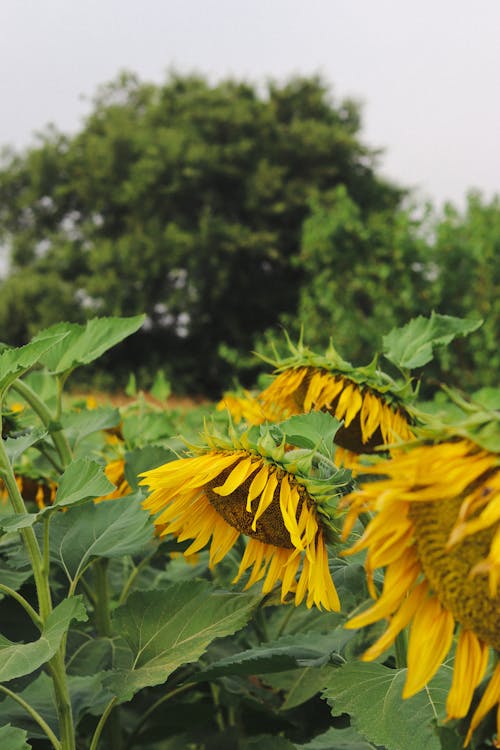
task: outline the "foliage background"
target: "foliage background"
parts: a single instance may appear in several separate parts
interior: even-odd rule
[[[148,319],[140,334],[99,363],[100,383],[123,387],[131,370],[147,388],[156,369],[163,368],[177,391],[215,396],[238,380],[250,386],[259,374],[259,364],[248,355],[253,348],[268,354],[272,343],[281,344],[283,326],[295,336],[304,325],[310,346],[324,347],[331,336],[341,352],[357,364],[368,362],[385,332],[419,314],[439,313],[484,318],[484,324],[472,339],[456,342],[433,366],[430,376],[468,389],[493,384],[498,367],[500,203],[497,197],[488,202],[472,193],[463,212],[448,204],[440,214],[431,205],[417,206],[408,191],[381,178],[377,171],[377,152],[362,143],[360,106],[351,100],[336,101],[320,78],[297,78],[259,88],[233,79],[212,85],[202,78],[172,74],[163,85],[145,84],[132,74],[123,74],[97,92],[91,114],[73,138],[49,128],[35,145],[23,153],[4,152],[0,177],[0,241],[10,252],[10,270],[0,287],[0,337],[9,344],[23,345],[38,329],[63,319],[79,323],[97,315],[130,315],[145,311]]]

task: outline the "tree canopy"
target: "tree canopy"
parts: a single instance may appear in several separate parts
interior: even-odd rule
[[[498,223],[498,204],[486,208],[476,199],[464,224],[460,215],[448,215],[430,242],[402,202],[407,192],[381,177],[377,165],[378,152],[362,143],[360,107],[351,100],[336,102],[328,86],[319,78],[294,78],[281,85],[271,81],[264,87],[231,80],[211,85],[202,77],[171,74],[163,85],[146,84],[128,73],[98,90],[90,114],[77,134],[70,137],[49,128],[37,144],[20,154],[7,153],[0,174],[0,240],[10,251],[10,271],[0,288],[0,339],[19,346],[41,327],[63,319],[79,322],[96,315],[148,314],[145,328],[125,348],[118,348],[109,367],[123,379],[128,372],[164,368],[179,388],[213,395],[228,385],[236,369],[242,379],[252,380],[257,365],[245,370],[248,355],[266,331],[276,332],[282,323],[293,331],[304,323],[313,343],[332,335],[352,356],[358,356],[393,324],[403,324],[411,314],[428,313],[434,307],[453,314],[472,312],[481,278],[487,286],[477,313],[495,317],[485,338],[491,340],[498,322],[498,303],[492,302],[497,281],[490,271],[494,250],[491,217]],[[486,366],[492,345],[478,359]],[[485,239],[480,249],[477,231]]]

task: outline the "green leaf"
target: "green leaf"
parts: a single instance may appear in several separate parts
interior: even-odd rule
[[[13,570],[2,568],[1,575],[1,583],[15,591],[18,591],[22,586],[33,574],[31,569],[25,570]],[[0,600],[6,595],[0,590]]]
[[[17,458],[21,455],[30,447],[34,445],[41,440],[48,434],[44,429],[33,429],[20,436],[15,438],[7,437],[4,442],[4,446],[10,461],[13,465]]]
[[[286,694],[285,700],[281,706],[281,710],[286,711],[301,705],[308,700],[323,690],[334,667],[328,665],[324,665],[320,667],[306,667],[302,669],[293,669],[286,672],[282,672],[273,674],[266,673],[261,678],[264,682]]]
[[[383,337],[383,355],[401,369],[410,369],[422,366],[432,360],[434,347],[445,346],[458,336],[464,336],[474,331],[482,324],[482,320],[464,319],[432,312],[430,319],[420,316],[411,320],[404,326],[393,330]]]
[[[9,724],[0,727],[0,747],[5,748],[5,750],[31,750],[31,746],[26,743],[26,733],[24,730],[14,727]]]
[[[171,385],[166,379],[165,374],[163,370],[158,370],[155,377],[153,384],[151,388],[150,393],[153,397],[159,401],[163,402],[167,400],[171,394],[172,390]]]
[[[53,374],[61,374],[69,371],[80,365],[88,364],[98,358],[105,352],[139,329],[144,321],[145,315],[140,315],[128,318],[95,318],[89,321],[84,325],[65,323],[56,324],[47,330],[53,334],[67,333],[66,339],[57,345],[40,360]]]
[[[101,407],[99,408],[65,413],[61,420],[67,436],[73,446],[77,446],[79,442],[89,435],[101,430],[109,429],[118,425],[121,419],[119,410],[113,407]]]
[[[333,654],[338,653],[353,636],[349,631],[340,628],[328,634],[310,633],[302,633],[284,636],[274,641],[221,659],[211,665],[200,673],[199,679],[212,679],[219,676],[257,674],[278,672],[299,667],[318,667],[329,662]]]
[[[130,700],[135,692],[147,686],[162,684],[173,671],[184,664],[196,661],[214,639],[232,634],[245,625],[261,597],[251,594],[216,592],[208,581],[197,580],[172,584],[162,589],[134,592],[125,604],[115,611],[113,619],[115,629],[127,642],[131,652],[131,669],[121,670],[110,676],[108,685],[122,701]]]
[[[315,448],[329,457],[332,453],[334,437],[340,426],[340,422],[327,412],[314,411],[306,414],[293,416],[283,422],[279,423],[278,427],[286,437],[286,442],[299,448],[311,449]]]
[[[71,512],[57,514],[52,518],[50,539],[52,559],[62,566],[70,580],[79,576],[93,557],[114,558],[129,554],[137,554],[145,550],[152,540],[153,528],[149,514],[141,508],[140,498],[130,495],[126,497],[104,501],[97,504],[89,503],[80,507],[72,508]]]
[[[359,734],[351,727],[341,729],[331,728],[324,733],[319,735],[309,742],[304,744],[296,745],[297,750],[375,750],[375,746],[361,738]]]
[[[0,355],[0,392],[4,391],[9,385],[35,365],[51,348],[63,345],[63,340],[66,336],[67,332],[63,330],[55,330],[47,329],[39,334],[29,343],[22,347],[5,349]]]
[[[103,466],[95,461],[87,458],[78,458],[69,465],[60,478],[54,505],[63,506],[73,505],[81,501],[103,496],[110,493],[114,488],[113,483],[106,477]]]
[[[20,514],[10,513],[0,513],[0,529],[6,532],[12,532],[21,529],[33,526],[34,522],[35,524],[40,517],[39,513],[24,513]]]
[[[446,697],[451,684],[451,668],[444,664],[427,687],[411,698],[403,701],[402,692],[407,669],[394,670],[378,663],[355,662],[346,664],[332,673],[324,694],[335,716],[345,712],[351,715],[351,722],[355,729],[370,741],[391,750],[442,750],[436,727],[436,721],[444,721],[446,714]]]
[[[30,674],[51,658],[58,649],[62,639],[68,629],[72,619],[83,621],[87,619],[87,615],[81,597],[76,597],[69,599],[63,600],[52,612],[48,617],[40,637],[37,641],[25,644],[16,644],[0,635],[0,682],[8,681],[21,676]]]
[[[500,411],[500,388],[488,387],[484,387],[473,393],[471,397],[472,401],[477,404],[488,410],[495,411]]]
[[[177,458],[177,455],[172,451],[161,446],[150,445],[140,448],[127,452],[125,456],[125,477],[133,490],[138,489],[140,480],[139,475],[144,472],[159,466]]]

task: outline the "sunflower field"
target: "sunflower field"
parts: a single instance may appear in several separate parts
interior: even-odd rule
[[[382,347],[357,366],[345,360],[332,341],[325,351],[314,351],[305,343],[307,332],[295,342],[287,337],[282,350],[260,356],[267,369],[254,388],[226,391],[219,400],[184,409],[169,406],[169,385],[159,378],[153,400],[141,391],[119,406],[72,394],[70,377],[140,330],[145,317],[96,317],[84,323],[55,323],[19,347],[3,345],[0,351],[0,749],[5,750],[417,750],[481,750],[500,746],[500,391],[489,384],[469,395],[443,384],[424,401],[427,369],[435,354],[460,337],[474,336],[482,321],[434,313],[416,318],[384,335]]]

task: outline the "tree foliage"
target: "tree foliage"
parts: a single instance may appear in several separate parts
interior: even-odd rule
[[[191,388],[219,388],[225,376],[218,352],[221,345],[246,354],[252,347],[255,335],[278,322],[280,314],[295,312],[305,273],[299,257],[302,223],[308,214],[311,195],[344,184],[362,215],[396,208],[402,192],[382,180],[375,173],[376,154],[359,141],[360,112],[355,102],[333,102],[325,84],[317,78],[294,79],[282,85],[270,83],[263,94],[250,84],[227,81],[211,87],[203,78],[172,75],[163,86],[146,85],[133,76],[124,75],[98,93],[91,113],[80,132],[72,138],[48,130],[39,146],[10,159],[0,174],[1,233],[11,249],[11,276],[4,284],[0,314],[5,336],[10,343],[21,343],[35,327],[52,323],[55,309],[63,317],[78,321],[90,314],[147,313],[149,326],[140,344],[149,365],[169,363],[177,374],[191,372]],[[15,324],[10,320],[7,300],[21,298]],[[48,301],[59,296],[61,305],[42,304],[44,290]],[[137,365],[139,352],[130,352],[128,366]],[[74,310],[68,310],[68,284]]]
[[[37,329],[63,319],[80,323],[94,315],[148,315],[142,333],[102,362],[122,385],[131,370],[143,375],[162,367],[178,389],[215,395],[231,384],[234,373],[249,386],[260,368],[248,355],[253,348],[266,349],[269,340],[280,338],[282,325],[295,335],[303,325],[311,346],[324,345],[330,337],[355,361],[362,362],[391,327],[431,311],[486,320],[474,342],[456,343],[435,366],[435,375],[469,386],[492,383],[498,363],[499,280],[497,263],[500,213],[498,198],[489,203],[472,194],[464,214],[449,205],[442,216],[404,203],[406,191],[384,180],[378,172],[376,151],[362,143],[360,108],[354,101],[336,101],[320,78],[294,78],[282,84],[270,81],[265,87],[230,80],[211,85],[202,77],[171,74],[162,86],[145,83],[132,74],[124,74],[99,90],[81,130],[72,137],[48,128],[37,144],[22,154],[7,153],[0,174],[0,243],[10,251],[10,271],[0,286],[0,337],[11,344],[24,344]]]

